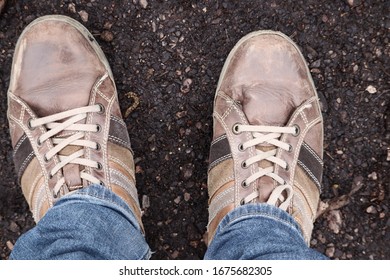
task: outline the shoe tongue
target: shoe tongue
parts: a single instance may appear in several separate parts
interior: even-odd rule
[[[278,90],[260,84],[242,89],[242,101],[241,99],[242,109],[250,125],[282,126],[286,125],[293,110],[293,101],[286,97],[287,95],[279,90]]]
[[[87,106],[89,102],[91,89],[96,78],[90,73],[83,73],[74,69],[56,69],[49,69],[47,74],[37,79],[29,81],[29,88],[20,90],[19,95],[29,105],[39,118],[44,117],[65,111],[80,107]]]
[[[241,94],[241,99],[236,97],[235,99],[241,102],[242,109],[247,118],[249,124],[252,125],[279,126],[285,126],[287,123],[293,110],[293,101],[285,98],[288,96],[279,89],[275,89],[265,85],[258,84],[249,87],[243,88]],[[264,176],[256,181],[260,193],[259,202],[263,203],[267,201],[275,186],[275,181],[270,177]],[[255,148],[265,152],[275,149],[273,145],[267,143],[262,143]],[[266,168],[274,165],[271,161],[264,160],[258,163],[259,168]]]

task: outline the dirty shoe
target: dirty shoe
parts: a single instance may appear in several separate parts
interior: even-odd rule
[[[238,42],[227,58],[220,77],[214,102],[214,129],[210,152],[208,183],[209,193],[209,211],[208,240],[211,241],[219,223],[228,212],[246,203],[266,203],[277,206],[292,215],[300,226],[307,243],[310,239],[316,214],[321,187],[323,144],[323,123],[317,93],[305,61],[297,46],[286,36],[280,33],[269,31],[258,31],[247,35]]]
[[[8,115],[10,131],[14,153],[14,161],[18,179],[36,222],[40,220],[59,198],[69,193],[92,184],[101,184],[110,189],[130,205],[141,225],[141,216],[135,184],[134,163],[126,126],[121,116],[114,79],[108,63],[102,51],[93,37],[81,24],[70,18],[62,16],[46,16],[33,21],[22,33],[15,48],[8,94]]]

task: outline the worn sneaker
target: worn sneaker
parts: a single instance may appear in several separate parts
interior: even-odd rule
[[[91,34],[79,22],[67,17],[55,15],[39,18],[26,27],[18,41],[15,50],[8,93],[8,115],[11,139],[14,151],[13,156],[18,179],[35,220],[39,221],[58,199],[69,193],[92,184],[102,184],[121,197],[134,211],[141,226],[141,215],[135,183],[134,164],[127,128],[122,118],[118,101],[116,88],[111,70],[104,54]]]
[[[229,54],[221,73],[214,102],[214,131],[210,151],[208,183],[209,197],[209,215],[208,238],[210,242],[221,219],[231,210],[248,203],[266,203],[274,205],[286,211],[293,216],[300,226],[307,243],[309,242],[319,201],[323,164],[323,122],[316,90],[306,63],[297,46],[284,34],[271,31],[257,31],[249,34],[240,40]]]

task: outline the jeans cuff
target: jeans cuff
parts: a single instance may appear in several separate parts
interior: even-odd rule
[[[96,184],[93,184],[89,186],[68,194],[63,197],[56,202],[54,206],[60,206],[64,204],[76,202],[92,203],[97,205],[101,205],[108,208],[112,209],[121,214],[131,222],[136,228],[142,232],[141,228],[132,210],[126,202],[120,197],[113,192],[108,188],[104,186]]]
[[[292,230],[297,232],[304,242],[304,238],[301,230],[298,224],[290,214],[283,210],[272,205],[265,203],[252,203],[237,207],[230,212],[222,219],[217,228],[214,239],[218,235],[223,233],[226,229],[235,224],[245,219],[260,218],[268,219],[272,220],[277,223],[281,223],[288,227]]]

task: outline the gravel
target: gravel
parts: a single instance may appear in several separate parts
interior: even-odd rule
[[[6,116],[7,104],[6,98],[13,51],[18,37],[26,25],[38,17],[48,14],[64,14],[81,21],[98,40],[107,56],[116,79],[122,113],[131,107],[126,120],[136,158],[136,172],[139,195],[142,202],[147,240],[154,252],[153,259],[202,259],[206,249],[204,238],[207,222],[207,175],[208,153],[212,131],[212,105],[219,74],[230,50],[241,37],[250,32],[261,29],[279,30],[290,36],[300,46],[309,66],[319,93],[324,99],[321,104],[325,121],[323,194],[322,210],[313,230],[312,247],[333,259],[390,259],[389,207],[390,141],[390,117],[389,56],[390,2],[385,0],[351,0],[319,1],[315,0],[219,1],[143,0],[118,2],[112,0],[90,1],[8,1],[0,17],[0,129],[0,253],[2,259],[7,259],[16,239],[34,225],[13,170],[12,153]],[[135,92],[139,102],[136,107],[127,92]]]

